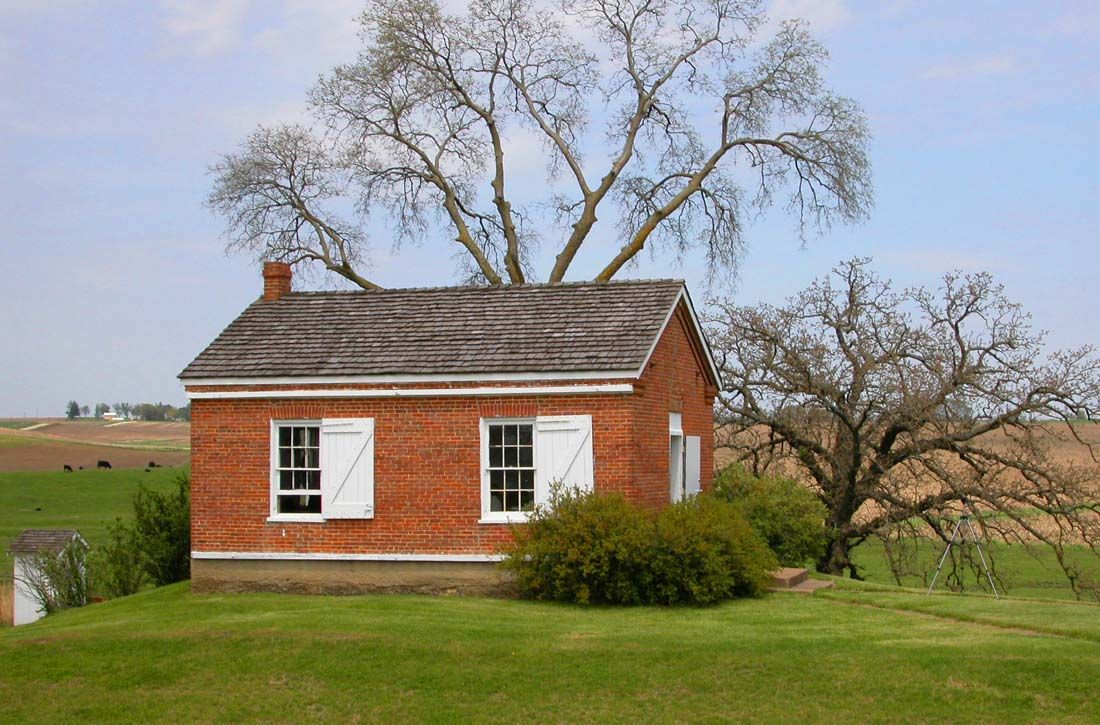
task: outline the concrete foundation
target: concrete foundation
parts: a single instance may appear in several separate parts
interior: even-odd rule
[[[285,560],[193,559],[191,563],[191,590],[198,593],[267,591],[271,592],[336,594],[395,593],[455,594],[501,596],[508,594],[510,577],[493,562],[354,561],[326,560]]]

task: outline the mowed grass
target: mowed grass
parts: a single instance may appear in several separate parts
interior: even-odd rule
[[[554,722],[1020,722],[1095,722],[1100,720],[1100,649],[1091,626],[1084,636],[1052,636],[1024,626],[1019,630],[955,619],[948,610],[930,616],[905,610],[916,596],[898,592],[895,599],[846,591],[830,596],[776,595],[709,608],[588,608],[492,599],[398,596],[191,595],[185,583],[50,617],[36,624],[0,632],[0,721],[175,720]],[[1039,603],[1034,610],[1013,610],[1021,626],[1046,622],[1070,604]],[[971,597],[964,605],[970,615],[996,616],[1005,603]]]
[[[12,559],[8,549],[11,540],[25,528],[71,528],[79,530],[93,547],[107,541],[107,526],[118,517],[128,518],[132,511],[132,497],[142,483],[155,490],[164,491],[174,489],[174,480],[186,470],[182,468],[156,468],[147,473],[140,469],[87,470],[70,473],[48,471],[0,472],[0,580],[12,578]]]
[[[990,556],[1008,594],[1017,597],[1074,600],[1076,596],[1058,565],[1053,551],[1046,547],[1036,547],[1032,552],[1023,546],[983,542],[983,553]],[[853,559],[860,568],[862,576],[869,582],[896,585],[896,580],[891,572],[880,541],[870,540],[854,550]],[[916,574],[902,577],[902,586],[926,589],[937,564],[945,549],[944,544],[927,540],[918,542],[918,555],[919,567],[928,572],[927,579]],[[1100,557],[1085,547],[1067,547],[1067,560],[1100,583]],[[963,580],[967,592],[988,591],[988,582],[969,572]],[[937,590],[947,589],[945,578],[950,566],[948,561],[936,585]]]

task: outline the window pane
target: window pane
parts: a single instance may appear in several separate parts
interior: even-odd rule
[[[507,467],[514,467],[518,465],[518,449],[512,446],[504,448],[504,465]]]
[[[499,512],[504,511],[502,494],[494,494],[490,496],[490,511],[495,512]]]
[[[305,489],[307,481],[306,480],[307,472],[298,470],[293,471],[294,479],[294,489],[297,490]]]
[[[522,510],[531,510],[534,506],[534,491],[520,491],[520,504]]]
[[[308,427],[304,429],[306,433],[305,440],[305,445],[312,447],[317,447],[319,444],[319,427]]]
[[[293,448],[292,464],[294,468],[304,468],[306,465],[306,453],[305,449],[299,448]]]
[[[514,425],[509,425],[504,427],[504,443],[507,445],[515,445],[518,441],[518,426]]]
[[[292,428],[292,442],[294,446],[301,446],[305,444],[304,439],[304,428],[296,426]]]
[[[490,491],[501,491],[504,487],[504,471],[490,471]]]
[[[293,514],[304,513],[312,513],[317,514],[321,512],[321,500],[320,496],[314,495],[307,496],[299,495],[280,495],[278,499],[278,513],[285,513]]]
[[[489,439],[490,445],[501,445],[503,441],[503,426],[499,425],[491,425],[489,431]]]
[[[289,427],[279,427],[279,445],[283,447],[289,446],[291,442],[291,431]]]
[[[522,447],[518,449],[519,453],[519,461],[518,465],[522,467],[529,467],[533,466],[533,447]]]
[[[306,458],[305,465],[309,468],[319,468],[319,448],[306,448]]]
[[[532,444],[532,430],[533,426],[529,425],[519,425],[518,430],[519,444],[528,446]]]
[[[505,493],[505,511],[520,511],[519,496],[518,491],[509,491]]]
[[[279,477],[279,488],[282,490],[289,490],[293,488],[293,473],[290,471],[280,471],[278,475]]]
[[[490,446],[489,451],[489,465],[492,467],[499,467],[503,465],[503,448],[496,446]]]
[[[306,472],[307,480],[306,478],[308,490],[320,490],[320,479],[321,471],[316,470]]]
[[[520,483],[521,489],[533,492],[534,490],[534,471],[532,470],[520,471]]]
[[[288,448],[279,448],[279,468],[289,468],[291,464],[291,450]]]
[[[512,491],[518,490],[519,486],[519,472],[514,470],[505,471],[505,490]]]

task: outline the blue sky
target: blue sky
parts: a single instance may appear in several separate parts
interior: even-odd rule
[[[0,309],[4,320],[0,415],[61,415],[66,400],[184,402],[177,372],[259,293],[260,279],[252,259],[224,254],[220,222],[201,205],[211,183],[206,171],[219,154],[230,150],[258,123],[302,118],[305,92],[317,75],[355,55],[357,0],[234,0],[114,2],[0,0],[0,271]],[[878,271],[902,284],[934,285],[946,270],[989,270],[1030,313],[1053,347],[1085,345],[1097,340],[1100,207],[1100,2],[856,2],[852,0],[774,0],[772,15],[805,17],[833,54],[828,76],[834,89],[861,102],[870,119],[877,204],[868,223],[800,241],[779,209],[751,225],[738,286],[726,292],[742,303],[780,302],[847,256],[872,255]],[[373,278],[387,286],[447,285],[456,278],[447,242],[427,240],[419,247],[391,250],[382,223],[373,226]],[[686,277],[700,299],[705,296],[700,260],[689,258],[679,267],[665,259],[644,259],[629,277]],[[610,256],[609,241],[578,258],[571,276],[582,279]]]

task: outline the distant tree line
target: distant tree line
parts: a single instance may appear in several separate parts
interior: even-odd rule
[[[97,403],[94,407],[94,418],[99,419],[105,418],[105,414],[113,411],[119,418],[149,421],[190,421],[190,404],[178,407],[160,402],[154,403],[138,403],[134,404],[121,402],[117,402],[112,405],[105,403]],[[70,400],[66,406],[66,417],[71,420],[92,415],[93,409],[74,400]]]

